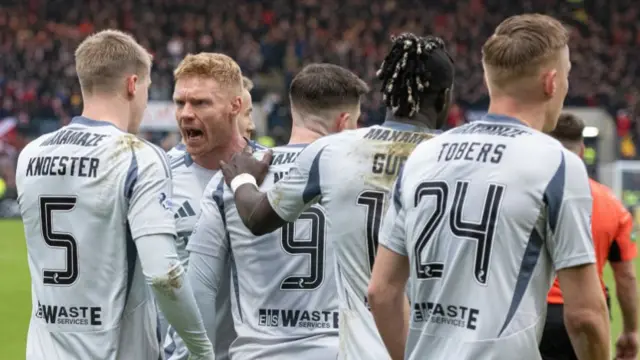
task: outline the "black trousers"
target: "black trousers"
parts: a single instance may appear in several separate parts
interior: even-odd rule
[[[563,304],[548,304],[547,316],[542,338],[539,348],[543,360],[578,360],[573,348],[563,320]],[[610,306],[610,298],[607,288],[606,296],[608,308]]]

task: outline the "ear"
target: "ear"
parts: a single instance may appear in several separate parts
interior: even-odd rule
[[[442,94],[443,100],[441,103],[441,107],[437,109],[439,113],[448,112],[448,110],[452,102],[452,93],[450,88],[447,88],[443,90]]]
[[[579,154],[580,158],[584,159],[585,145],[583,141],[580,145],[580,150]]]
[[[544,72],[542,76],[544,94],[547,98],[551,98],[555,94],[557,86],[556,82],[557,76],[557,69],[551,69],[551,70]]]
[[[242,100],[241,96],[235,96],[232,98],[231,105],[231,114],[232,116],[236,116],[240,113],[242,106]]]
[[[349,129],[350,129],[350,126],[351,114],[347,112],[342,112],[340,113],[339,113],[335,120],[335,126],[334,128],[336,133]]]
[[[139,80],[138,76],[134,74],[135,75],[131,75],[126,78],[127,91],[127,95],[130,99],[134,96],[135,96],[137,88],[137,84]]]

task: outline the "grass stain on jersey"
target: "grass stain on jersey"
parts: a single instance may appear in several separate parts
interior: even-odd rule
[[[113,154],[112,153],[112,158],[118,158],[124,153],[135,152],[135,150],[140,150],[143,146],[143,142],[134,135],[130,134],[122,134],[116,141],[116,148]]]
[[[365,178],[365,184],[380,189],[386,190],[391,189],[399,173],[407,159],[418,145],[423,141],[433,138],[434,135],[425,133],[419,142],[413,142],[394,141],[390,143],[386,142],[381,144],[376,144],[374,147],[373,158],[369,160],[372,164],[371,172],[368,172]]]

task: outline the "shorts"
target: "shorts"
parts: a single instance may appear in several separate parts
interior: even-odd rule
[[[543,360],[578,360],[570,340],[568,333],[564,324],[563,311],[563,304],[548,304],[546,321],[541,342],[539,348]],[[610,300],[608,288],[605,290],[607,305],[610,309]],[[609,314],[611,316],[610,310]]]
[[[578,360],[565,327],[563,317],[563,304],[548,304],[547,316],[542,338],[539,348],[543,360]]]

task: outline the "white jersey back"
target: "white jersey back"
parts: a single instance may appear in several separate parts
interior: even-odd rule
[[[297,221],[269,234],[257,237],[247,229],[238,215],[233,194],[225,185],[221,176],[216,176],[205,193],[213,195],[203,200],[206,207],[217,207],[216,218],[200,219],[210,227],[224,227],[227,231],[212,237],[200,238],[200,234],[210,234],[200,230],[200,223],[189,248],[198,246],[198,251],[228,251],[233,257],[233,276],[236,292],[231,298],[235,325],[238,337],[231,347],[230,354],[233,359],[275,359],[284,360],[305,359],[314,360],[335,359],[338,352],[338,338],[339,316],[333,268],[333,243],[327,235],[328,223],[325,212],[321,207],[313,207],[304,212]],[[261,188],[267,189],[286,175],[304,145],[292,145],[273,148],[272,166]]]
[[[310,203],[318,201],[326,210],[326,216],[329,227],[328,238],[333,241],[336,254],[336,269],[338,293],[340,300],[340,359],[389,359],[388,354],[377,331],[373,318],[369,311],[366,295],[378,241],[378,232],[383,214],[389,202],[389,193],[404,162],[416,145],[434,135],[415,131],[416,127],[388,121],[383,125],[344,132],[319,139],[302,151],[289,175],[268,192],[268,198],[273,209],[285,220],[292,220]]]
[[[406,355],[407,359],[505,359],[540,360],[538,345],[545,320],[547,295],[556,270],[595,262],[590,230],[591,196],[585,167],[581,160],[554,139],[526,126],[515,119],[497,115],[488,115],[482,120],[454,129],[420,145],[409,158],[394,190],[393,204],[385,218],[380,244],[393,251],[409,257],[412,313]]]
[[[77,117],[67,126],[32,141],[20,154],[17,170],[17,182],[20,208],[24,224],[32,286],[33,311],[27,341],[27,359],[158,359],[160,352],[154,302],[142,272],[134,240],[146,235],[175,234],[174,218],[168,210],[171,196],[170,172],[165,154],[153,145],[121,131],[109,123]]]
[[[187,270],[189,254],[186,247],[193,231],[195,224],[200,213],[200,204],[204,190],[218,170],[210,170],[202,167],[195,163],[187,152],[184,144],[179,144],[168,152],[173,180],[173,194],[172,209],[176,223],[177,238],[176,247],[178,254],[183,265]],[[223,281],[219,289],[216,300],[217,314],[221,314],[216,318],[216,338],[212,339],[216,353],[216,360],[228,360],[228,348],[236,336],[233,324],[233,319],[231,315],[229,271],[222,276]],[[169,343],[165,345],[165,354],[173,359],[180,358],[187,358],[186,347],[181,346],[177,348],[173,340],[178,335],[171,329]],[[174,351],[183,351],[182,357],[177,355]],[[161,323],[165,326],[166,322],[161,315]]]

